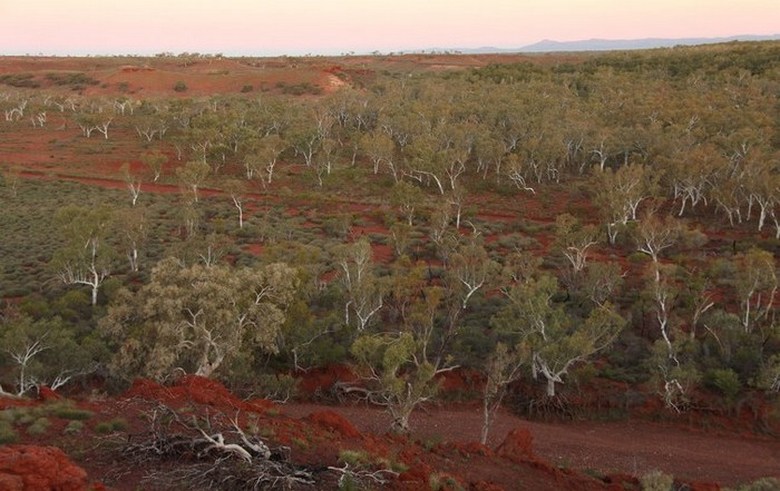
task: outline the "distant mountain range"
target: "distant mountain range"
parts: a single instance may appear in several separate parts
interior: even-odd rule
[[[671,47],[682,45],[693,45],[721,43],[735,41],[757,41],[780,40],[780,34],[772,35],[743,35],[726,37],[706,38],[679,38],[675,39],[657,38],[634,39],[620,40],[593,39],[574,41],[565,41],[543,40],[533,44],[517,48],[506,48],[484,47],[472,49],[459,49],[458,52],[466,54],[517,53],[573,52],[647,49]]]

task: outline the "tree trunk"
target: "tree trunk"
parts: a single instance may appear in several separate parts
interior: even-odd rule
[[[482,445],[486,445],[489,432],[489,428],[492,422],[491,411],[490,405],[486,397],[483,401],[483,423],[481,431],[480,442]]]
[[[556,396],[555,395],[555,381],[553,378],[549,377],[547,379],[547,388],[546,390],[547,396],[552,397]]]

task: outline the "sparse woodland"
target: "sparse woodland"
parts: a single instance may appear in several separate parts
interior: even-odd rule
[[[0,295],[5,301],[0,322],[0,386],[5,393],[30,396],[38,385],[73,388],[100,380],[108,390],[121,390],[139,376],[164,382],[185,373],[218,379],[236,391],[281,399],[295,394],[294,378],[333,364],[350,365],[358,379],[316,396],[328,401],[364,400],[388,408],[396,431],[409,431],[409,415],[422,404],[457,398],[483,401],[486,439],[493,412],[501,404],[531,416],[598,415],[600,383],[622,383],[625,414],[653,399],[669,419],[693,411],[729,412],[746,403],[780,408],[780,327],[777,320],[780,231],[780,43],[769,42],[603,54],[438,71],[377,70],[371,77],[337,72],[344,85],[333,90],[285,85],[194,97],[177,84],[170,96],[144,96],[117,89],[112,96],[80,93],[103,82],[78,73],[0,75]],[[480,383],[461,394],[440,392],[440,377],[457,370],[479,373]],[[31,142],[42,145],[47,156],[25,161]],[[761,419],[755,428],[765,430],[779,422]]]

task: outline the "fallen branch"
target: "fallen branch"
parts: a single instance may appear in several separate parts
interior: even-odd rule
[[[142,482],[155,489],[181,486],[209,490],[221,490],[298,489],[316,484],[313,474],[309,470],[297,467],[288,461],[288,450],[283,447],[274,452],[257,437],[245,433],[240,427],[238,415],[230,421],[229,427],[217,416],[206,415],[204,423],[199,423],[196,417],[186,420],[173,410],[161,404],[150,413],[151,430],[141,441],[127,444],[122,452],[137,466],[149,468]],[[160,468],[162,463],[175,461],[177,466]]]

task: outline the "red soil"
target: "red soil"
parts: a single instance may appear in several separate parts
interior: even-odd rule
[[[0,489],[7,491],[44,491],[48,490],[67,491],[81,491],[87,489],[88,483],[87,474],[85,470],[73,463],[63,451],[56,447],[25,445],[8,445],[0,447]]]
[[[639,476],[657,469],[686,480],[718,483],[731,486],[769,476],[780,478],[780,441],[776,438],[730,432],[708,432],[677,426],[641,421],[597,422],[586,421],[547,423],[524,420],[502,410],[491,428],[488,445],[497,446],[511,433],[510,441],[498,446],[497,453],[507,455],[510,447],[513,454],[535,455],[554,464],[580,470],[593,469],[605,474],[621,473]],[[411,423],[414,439],[466,443],[478,441],[482,423],[481,408],[476,406],[458,408],[430,407],[413,413]],[[389,428],[390,418],[383,410],[365,406],[341,406],[328,408],[352,422],[360,432],[381,434]],[[283,405],[283,413],[298,418],[322,410],[325,406],[306,404]]]

